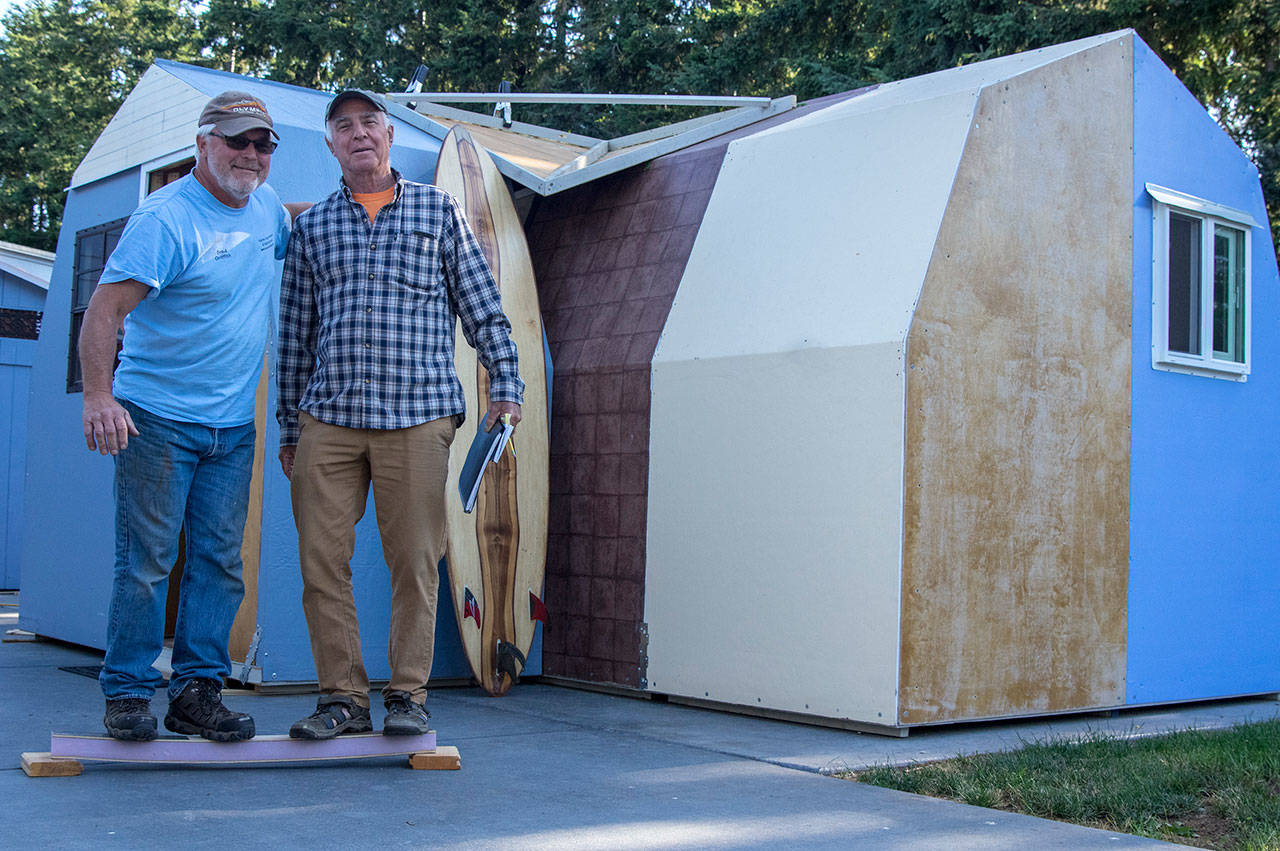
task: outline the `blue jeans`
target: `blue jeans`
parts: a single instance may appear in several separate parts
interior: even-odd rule
[[[176,697],[194,677],[220,680],[231,671],[227,645],[230,629],[244,593],[240,552],[246,518],[256,433],[253,422],[225,429],[168,420],[123,400],[139,432],[115,459],[116,551],[105,660],[99,680],[106,698],[150,697],[164,680],[152,664],[163,648],[168,578],[177,558],[179,536],[185,524],[185,555],[174,634],[169,699]]]

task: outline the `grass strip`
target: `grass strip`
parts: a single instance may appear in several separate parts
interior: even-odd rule
[[[847,779],[971,804],[1192,845],[1234,851],[1280,851],[1280,719],[1214,731],[1185,731],[1145,738],[1113,739],[1100,732],[1070,741],[1038,741],[1012,752],[978,755],[903,767],[877,767],[841,775]]]

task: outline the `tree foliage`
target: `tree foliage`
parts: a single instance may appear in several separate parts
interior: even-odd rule
[[[155,56],[191,60],[198,56],[194,13],[180,0],[34,0],[5,14],[0,42],[0,238],[49,250],[54,249],[63,206],[63,194],[79,161]]]
[[[385,91],[401,90],[419,63],[428,66],[427,90],[494,90],[504,80],[518,91],[644,92],[819,96],[1127,27],[1135,28],[1258,164],[1273,222],[1280,216],[1280,0],[592,0],[460,0],[448,4],[415,0],[211,0],[197,7],[182,0],[29,0],[0,23],[0,219],[4,238],[50,248],[60,215],[62,191],[79,159],[152,57],[159,55],[320,89],[352,85]],[[597,136],[613,136],[690,116],[676,109],[521,105],[518,118]]]

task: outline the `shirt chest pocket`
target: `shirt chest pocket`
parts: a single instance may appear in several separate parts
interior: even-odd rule
[[[444,285],[438,240],[433,234],[421,231],[408,231],[397,234],[391,251],[391,277],[399,283],[411,289],[435,295],[444,293]]]

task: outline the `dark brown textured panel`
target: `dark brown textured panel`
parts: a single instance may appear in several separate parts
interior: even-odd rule
[[[1123,39],[990,87],[981,95],[908,337],[900,723],[912,724],[1115,706],[1124,702],[1129,487],[1129,415],[1132,339],[1132,116],[1131,39]]]
[[[724,144],[695,153],[682,152],[539,201],[526,225],[554,368],[550,467],[551,481],[547,581],[550,621],[546,626],[543,667],[546,674],[639,687],[644,680],[643,629],[645,518],[647,499],[650,363],[723,158]]]

